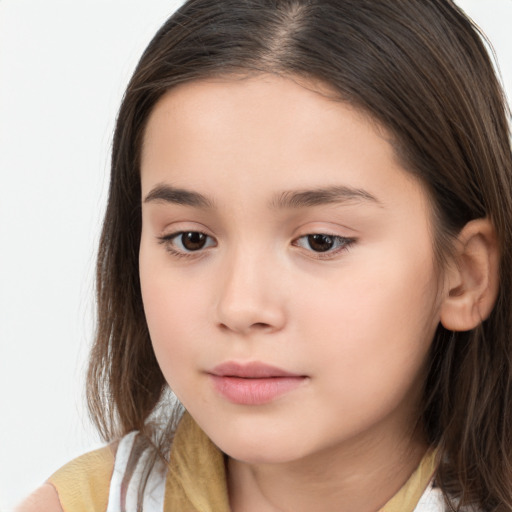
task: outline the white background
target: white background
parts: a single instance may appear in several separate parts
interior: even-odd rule
[[[161,0],[0,0],[0,511],[8,511],[27,493],[68,460],[98,445],[98,439],[88,422],[83,399],[83,376],[88,347],[93,333],[93,283],[95,251],[108,183],[108,161],[115,115],[125,86],[140,54],[156,30],[181,1]],[[460,0],[460,4],[487,33],[495,47],[508,95],[512,98],[512,0]]]

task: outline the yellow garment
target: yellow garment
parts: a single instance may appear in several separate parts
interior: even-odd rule
[[[408,480],[402,487],[388,502],[379,512],[412,512],[432,479],[434,475],[437,466],[436,453],[434,450],[430,450],[424,457],[417,468]]]
[[[211,441],[186,412],[179,424],[171,451],[171,461],[166,481],[164,512],[229,512],[224,455]],[[57,490],[64,512],[105,512],[107,507],[110,482],[115,458],[110,448],[106,447],[78,458],[55,473],[49,480]],[[433,476],[436,462],[435,453],[431,451],[425,456],[416,470],[400,490],[379,512],[412,512]]]
[[[180,510],[194,512],[229,512],[229,505],[226,480],[226,473],[223,453],[217,448],[198,426],[189,414],[185,413],[178,426],[171,452],[171,463],[166,483],[165,502],[165,512]]]
[[[57,491],[64,512],[105,512],[107,508],[109,489],[114,463],[114,455],[112,449],[108,446],[98,450],[92,451],[75,459],[53,474],[48,481],[54,486]]]

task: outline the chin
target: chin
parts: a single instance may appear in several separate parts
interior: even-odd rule
[[[260,446],[257,450],[253,447],[242,446],[233,448],[229,447],[229,451],[223,450],[229,458],[251,465],[274,464],[285,464],[301,458],[296,449],[291,448],[288,450],[283,451],[282,449],[279,451],[268,449],[268,445],[264,451]]]
[[[220,439],[216,439],[212,436],[212,441],[229,457],[235,460],[249,464],[277,464],[288,463],[301,458],[306,455],[303,444],[300,451],[297,449],[298,441],[282,435],[276,435],[275,433],[271,436],[257,436],[253,435],[237,436],[224,436]]]

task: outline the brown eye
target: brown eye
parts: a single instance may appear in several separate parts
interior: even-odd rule
[[[313,251],[318,252],[325,252],[330,250],[334,247],[335,243],[335,237],[330,236],[322,234],[313,234],[307,236],[307,242],[309,246]]]
[[[184,232],[177,236],[180,240],[181,244],[185,250],[190,251],[196,251],[202,249],[206,244],[208,236],[203,233],[199,232]]]
[[[176,257],[189,257],[201,255],[208,248],[217,246],[216,240],[212,237],[200,231],[178,231],[178,232],[162,236],[158,238],[160,244],[162,244],[167,252]]]
[[[185,256],[190,255],[195,252],[201,252],[205,249],[216,246],[216,242],[212,237],[197,231],[183,231],[163,236],[159,238],[159,243],[165,246],[166,250],[175,256]]]
[[[293,244],[312,253],[321,254],[325,254],[325,256],[333,257],[345,250],[355,242],[356,239],[333,235],[318,233],[313,234],[305,235],[295,240]]]

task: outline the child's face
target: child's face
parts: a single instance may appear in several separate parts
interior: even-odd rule
[[[169,385],[202,428],[221,449],[234,458],[250,462],[284,462],[327,451],[403,441],[414,421],[423,379],[424,364],[439,318],[438,277],[435,270],[428,198],[422,185],[401,168],[383,131],[357,111],[283,78],[264,76],[242,80],[220,80],[186,84],[171,91],[155,106],[146,130],[142,160],[143,225],[140,252],[140,274],[145,311],[156,356]]]

